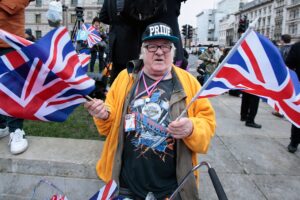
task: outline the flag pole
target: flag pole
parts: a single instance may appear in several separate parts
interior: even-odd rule
[[[222,67],[229,59],[237,49],[248,34],[254,29],[257,22],[259,18],[256,18],[249,26],[246,31],[245,31],[237,42],[232,48],[229,52],[228,54],[218,66],[212,74],[204,84],[201,88],[192,99],[186,107],[182,112],[177,119],[178,120],[183,117],[183,116],[187,111],[192,104],[200,95],[207,87],[211,81],[215,76],[221,69]]]

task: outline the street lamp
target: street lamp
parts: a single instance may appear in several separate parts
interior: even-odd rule
[[[63,23],[66,28],[68,25],[68,5],[67,7],[64,3],[62,6],[63,14]]]

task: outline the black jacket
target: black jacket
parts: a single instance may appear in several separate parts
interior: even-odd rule
[[[99,16],[101,22],[105,23],[110,25],[109,40],[109,57],[112,62],[119,66],[123,66],[125,69],[126,64],[129,60],[138,59],[140,50],[141,42],[142,27],[136,24],[134,24],[117,13],[116,0],[105,0]]]

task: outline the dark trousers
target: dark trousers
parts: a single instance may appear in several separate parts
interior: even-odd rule
[[[23,129],[23,119],[16,118],[3,115],[0,114],[0,128],[4,128],[8,126],[10,132],[14,132],[17,128]],[[12,48],[0,48],[0,56],[1,56],[9,52],[15,50]]]
[[[292,123],[291,131],[291,135],[290,140],[291,138],[291,143],[294,145],[296,145],[300,143],[300,128],[298,128],[294,125]]]
[[[259,104],[259,97],[254,95],[243,92],[242,93],[242,97],[241,110],[241,114],[240,112],[241,118],[247,119],[246,120],[246,122],[250,122],[250,123],[254,122],[254,119],[257,113]]]
[[[105,66],[105,62],[103,57],[104,53],[104,51],[98,51],[100,52],[95,51],[91,51],[90,69],[91,72],[94,72],[94,68],[95,62],[97,58],[97,54],[98,55],[99,65],[99,72],[101,73]]]

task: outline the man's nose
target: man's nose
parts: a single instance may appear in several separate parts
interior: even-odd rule
[[[158,46],[157,50],[156,50],[155,54],[159,54],[160,55],[164,53],[161,46]]]

